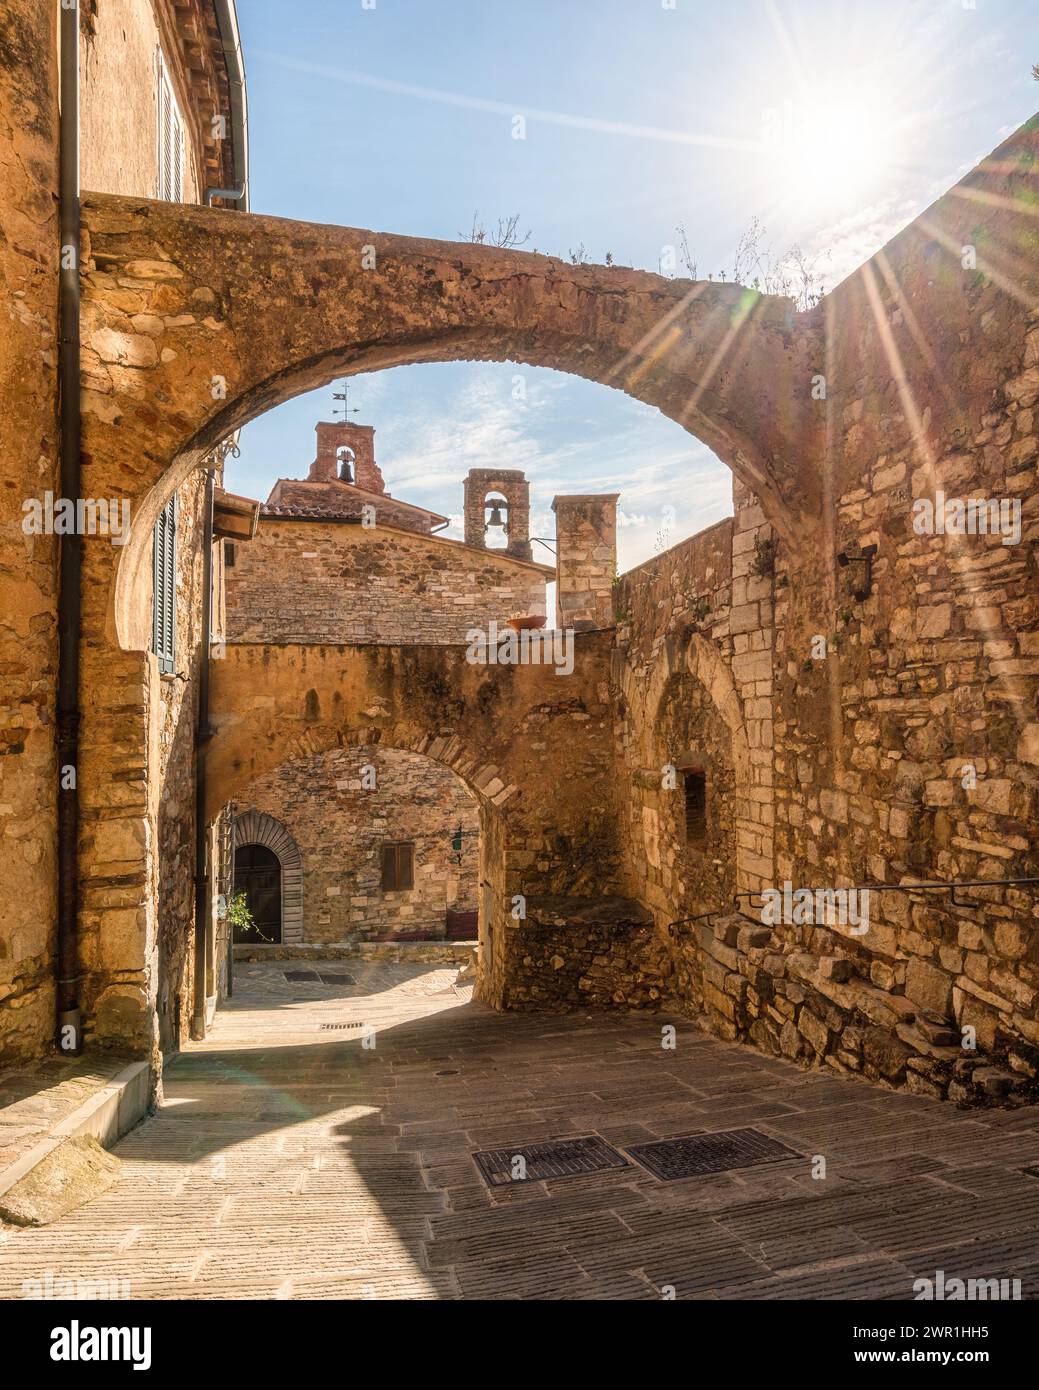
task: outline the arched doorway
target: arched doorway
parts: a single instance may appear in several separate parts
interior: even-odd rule
[[[301,853],[293,836],[281,821],[266,813],[251,809],[236,816],[234,830],[235,856],[234,891],[245,891],[258,930],[244,936],[235,933],[234,941],[268,941],[283,944],[299,943],[303,936],[303,866]]]
[[[276,854],[265,846],[254,843],[236,846],[234,866],[234,892],[245,894],[247,905],[252,916],[252,927],[247,930],[235,925],[232,940],[237,943],[259,941],[280,944],[282,939],[282,905],[281,864]]]

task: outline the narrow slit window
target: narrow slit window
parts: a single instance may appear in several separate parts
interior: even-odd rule
[[[384,844],[382,850],[382,878],[381,887],[383,892],[406,891],[413,887],[414,879],[414,842],[393,842]]]
[[[686,844],[701,849],[706,846],[707,838],[706,775],[703,769],[691,769],[684,772],[685,828]]]

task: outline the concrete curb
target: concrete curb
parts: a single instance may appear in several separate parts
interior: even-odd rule
[[[44,1160],[70,1140],[83,1137],[93,1137],[106,1149],[112,1146],[148,1113],[152,1091],[150,1065],[145,1060],[128,1065],[114,1076],[110,1082],[76,1108],[55,1125],[48,1135],[0,1173],[0,1199]]]

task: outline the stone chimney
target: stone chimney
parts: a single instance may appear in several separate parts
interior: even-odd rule
[[[620,494],[558,495],[551,504],[556,515],[557,554],[556,593],[557,626],[579,631],[613,626],[613,582],[616,570],[616,505]]]
[[[317,453],[308,473],[308,480],[326,482],[340,480],[352,483],[368,492],[385,494],[385,486],[382,474],[375,461],[374,448],[374,427],[340,421],[336,422],[320,422],[316,425]]]
[[[464,539],[467,544],[486,549],[486,507],[493,504],[493,497],[505,498],[504,517],[507,540],[506,553],[518,558],[528,560],[532,559],[529,535],[529,484],[521,470],[471,469],[464,481]]]

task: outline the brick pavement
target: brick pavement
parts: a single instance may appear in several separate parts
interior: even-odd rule
[[[655,1299],[670,1285],[680,1299],[908,1299],[916,1277],[1020,1278],[1024,1298],[1039,1294],[1039,1179],[1022,1170],[1039,1162],[1039,1109],[975,1112],[795,1066],[709,1037],[679,1018],[676,1050],[661,1048],[662,1016],[496,1015],[453,987],[453,969],[351,961],[238,966],[235,999],[219,1013],[209,1041],[186,1052],[167,1071],[164,1107],[117,1146],[123,1173],[111,1191],[46,1229],[0,1231],[0,1297],[19,1297],[26,1279],[126,1280],[132,1298],[424,1298]],[[469,1157],[474,1150],[596,1132],[617,1146],[685,1132],[753,1126],[806,1155],[755,1168],[665,1183],[638,1167],[488,1191]],[[327,1021],[373,1025],[376,1048],[364,1049],[359,1029],[319,1031]],[[285,970],[318,970],[330,980],[286,980]],[[814,1155],[826,1158],[826,1178],[812,1178]]]

